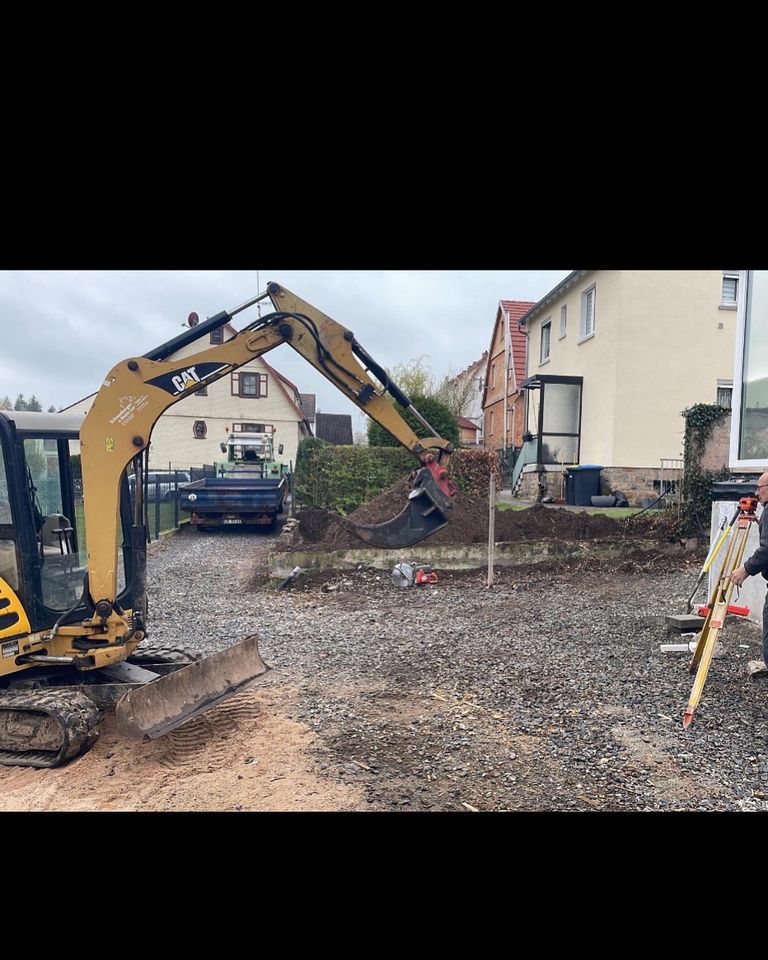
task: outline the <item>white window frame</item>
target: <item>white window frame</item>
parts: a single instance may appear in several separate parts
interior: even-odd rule
[[[540,360],[539,365],[543,365],[549,362],[551,354],[551,340],[552,328],[551,316],[541,323],[540,356]],[[545,351],[545,343],[546,345],[546,354]]]
[[[567,330],[567,305],[563,304],[560,309],[560,328],[559,339],[565,338]]]
[[[717,395],[721,389],[729,389],[731,393],[731,401],[729,409],[733,409],[733,380],[717,379],[716,390],[716,394],[715,401],[717,404]]]
[[[741,285],[738,271],[724,271],[722,276],[721,291],[721,302],[719,308],[727,310],[736,310],[738,305],[740,289]],[[735,299],[725,299],[725,281],[735,281],[736,295]]]
[[[738,458],[738,440],[740,433],[741,410],[743,394],[742,382],[743,378],[743,364],[745,340],[747,302],[750,280],[752,271],[740,271],[739,275],[735,350],[734,361],[734,390],[732,400],[730,449],[729,454],[729,466],[731,470],[756,469],[765,470],[765,460],[746,459],[742,460]]]
[[[594,283],[581,292],[581,310],[579,343],[594,337],[595,333],[596,303],[596,283]],[[592,295],[591,300],[591,329],[587,330],[587,309],[588,299],[590,294]]]

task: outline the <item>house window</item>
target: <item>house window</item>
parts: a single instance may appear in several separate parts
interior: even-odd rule
[[[560,335],[559,333],[560,340],[566,336],[567,316],[567,305],[562,305],[560,312]]]
[[[205,439],[207,435],[207,426],[205,421],[201,420],[195,420],[193,426],[193,435],[195,439]]]
[[[730,410],[732,407],[732,403],[733,381],[729,380],[717,380],[717,388],[716,403]]]
[[[581,314],[580,339],[584,340],[594,335],[595,323],[595,285],[582,293],[581,302]]]
[[[738,272],[734,271],[723,271],[721,299],[720,307],[726,309],[736,309],[738,298]]]
[[[273,424],[249,423],[238,422],[240,423],[232,423],[232,429],[234,433],[243,432],[256,433],[273,432]]]
[[[492,409],[489,414],[489,434],[492,435],[494,434],[494,412]]]
[[[223,335],[224,331],[222,326],[210,332],[209,338],[211,344],[219,344],[223,343]]]
[[[194,395],[206,396],[208,395],[207,386],[204,385],[194,392],[196,394]]]
[[[267,374],[235,372],[231,374],[231,390],[232,394],[242,397],[249,397],[254,398],[267,397]]]
[[[490,380],[489,387],[492,388],[495,386],[495,363],[492,362],[490,368]]]
[[[548,361],[550,357],[551,331],[551,319],[549,319],[542,324],[541,331],[540,358],[540,363],[544,363]]]

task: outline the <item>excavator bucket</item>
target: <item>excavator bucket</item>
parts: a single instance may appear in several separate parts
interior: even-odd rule
[[[205,712],[247,687],[270,669],[260,657],[256,636],[251,636],[228,648],[128,692],[118,703],[115,712],[118,732],[125,737],[138,740],[151,740],[167,734],[189,720]]]
[[[454,505],[450,495],[446,495],[438,485],[435,468],[428,466],[418,471],[405,510],[389,521],[375,525],[358,525],[346,517],[334,515],[334,519],[346,530],[372,546],[388,549],[401,549],[418,543],[435,533],[449,522]],[[456,491],[451,481],[451,490]]]

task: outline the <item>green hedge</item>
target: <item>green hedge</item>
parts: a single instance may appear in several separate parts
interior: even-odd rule
[[[346,514],[372,499],[398,480],[408,476],[418,465],[417,460],[402,447],[394,448],[336,445],[327,444],[316,439],[301,441],[297,455],[295,475],[295,492],[298,503],[303,507],[318,507]]]
[[[410,475],[418,466],[418,461],[403,448],[330,445],[314,437],[300,442],[294,478],[294,488],[298,504],[303,507],[318,507],[346,514],[374,498],[397,481]],[[454,454],[450,463],[450,474],[461,490],[477,496],[487,496],[491,469],[497,474],[497,490],[501,487],[498,459],[494,451],[463,449]]]

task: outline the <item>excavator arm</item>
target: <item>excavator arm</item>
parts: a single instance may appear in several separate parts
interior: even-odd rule
[[[348,518],[337,518],[343,526],[371,545],[396,548],[416,544],[448,523],[456,489],[446,470],[453,445],[434,435],[420,439],[385,395],[387,391],[403,410],[410,410],[430,433],[435,432],[383,370],[358,343],[353,333],[277,283],[269,283],[267,292],[231,311],[218,314],[145,355],[121,361],[108,373],[81,427],[82,474],[88,546],[88,587],[95,611],[102,624],[113,618],[117,587],[120,480],[125,469],[147,449],[154,424],[171,405],[282,344],[288,343],[365,413],[390,432],[418,460],[408,504],[401,514],[386,524],[371,526],[354,525]],[[276,311],[254,321],[229,340],[181,359],[168,360],[175,352],[233,320],[234,316],[268,296]]]

